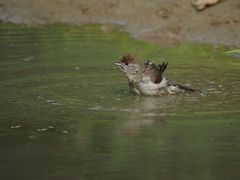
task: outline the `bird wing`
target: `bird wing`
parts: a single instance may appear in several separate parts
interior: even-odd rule
[[[159,70],[162,74],[164,72],[167,67],[168,63],[162,62],[164,63],[157,65],[159,66]]]
[[[145,62],[147,63],[144,63],[143,67],[144,71],[144,74],[151,77],[151,81],[155,83],[155,84],[159,84],[162,80],[162,75],[168,64],[163,62],[163,64],[156,66],[153,62],[149,61]]]

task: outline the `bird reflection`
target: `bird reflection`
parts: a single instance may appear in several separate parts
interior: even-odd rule
[[[123,124],[119,127],[119,131],[130,134],[136,134],[140,129],[152,126],[155,124],[162,125],[162,126],[166,125],[167,121],[167,117],[171,110],[177,106],[182,98],[184,97],[180,96],[174,96],[168,95],[170,96],[165,96],[160,98],[156,97],[147,96],[149,97],[141,96],[134,96],[128,109],[122,109],[123,111],[128,110],[128,114],[127,118]]]

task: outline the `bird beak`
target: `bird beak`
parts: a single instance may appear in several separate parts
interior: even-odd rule
[[[123,63],[116,62],[112,63],[117,66],[121,66],[122,64]]]
[[[117,66],[122,70],[124,69],[123,64],[124,63],[118,62],[114,62],[113,64]]]

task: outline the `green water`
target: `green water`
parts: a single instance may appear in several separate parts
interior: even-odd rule
[[[129,179],[200,180],[204,179],[219,180],[237,180],[240,176],[240,94],[239,90],[240,60],[224,56],[225,48],[202,45],[187,44],[164,47],[149,44],[129,38],[127,34],[112,32],[102,32],[99,25],[94,26],[70,27],[65,26],[33,27],[18,26],[6,24],[0,24],[0,176],[1,180],[21,179],[26,180],[39,180],[68,179],[72,180],[93,179]],[[166,74],[169,80],[185,84],[190,84],[205,91],[206,95],[193,94],[158,97],[142,97],[131,95],[125,78],[118,70],[113,68],[111,63],[117,60],[122,55],[129,52],[135,54],[142,60],[150,59],[160,63],[164,58],[169,64]]]

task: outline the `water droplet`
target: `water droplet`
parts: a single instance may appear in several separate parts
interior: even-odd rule
[[[59,103],[50,103],[53,105],[57,106],[61,106],[63,104]]]
[[[12,129],[16,129],[21,127],[21,125],[15,125],[11,126]]]
[[[35,139],[37,137],[33,135],[31,135],[27,137],[30,139]]]
[[[31,56],[21,59],[26,62],[29,61],[33,60],[35,58],[32,56]]]
[[[38,132],[47,131],[47,128],[43,128],[41,129],[37,129]]]
[[[62,130],[62,133],[67,134],[68,134],[68,131],[64,130]]]
[[[49,129],[54,129],[56,128],[52,126],[48,126]]]

